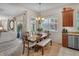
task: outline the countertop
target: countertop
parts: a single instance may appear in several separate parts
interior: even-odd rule
[[[64,33],[62,34],[71,35],[78,36],[79,34],[79,32],[67,32],[69,33]]]

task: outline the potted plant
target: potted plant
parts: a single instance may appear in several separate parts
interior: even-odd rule
[[[38,28],[37,31],[40,32],[44,29],[41,28]]]
[[[62,32],[65,33],[69,32],[67,30],[67,29],[64,28]]]

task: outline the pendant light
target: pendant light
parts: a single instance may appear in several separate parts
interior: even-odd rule
[[[39,16],[36,17],[36,20],[39,21],[44,20],[44,17],[41,16],[41,10],[42,6],[41,8],[42,4],[40,3],[38,3],[39,7],[40,12],[39,10]]]

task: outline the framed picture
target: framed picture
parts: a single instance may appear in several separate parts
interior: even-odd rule
[[[14,20],[10,20],[9,23],[9,30],[14,30]]]

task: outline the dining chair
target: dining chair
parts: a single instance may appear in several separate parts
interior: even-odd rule
[[[29,50],[37,44],[34,42],[30,42],[28,39],[28,33],[25,33],[23,36],[23,53],[21,54],[24,54],[25,50],[26,47],[28,51],[28,55],[27,53],[28,56],[30,51]]]

